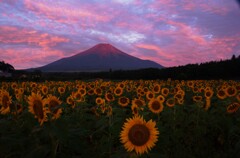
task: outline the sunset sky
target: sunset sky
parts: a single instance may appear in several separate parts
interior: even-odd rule
[[[190,63],[199,63],[213,60],[228,59],[234,54],[237,56],[240,55],[240,8],[235,0],[0,0],[0,61],[4,61],[11,64],[17,69],[21,69],[41,66],[57,60],[61,58],[71,56],[87,49],[99,43],[109,43],[126,53],[142,59],[150,59],[166,67],[182,65]]]

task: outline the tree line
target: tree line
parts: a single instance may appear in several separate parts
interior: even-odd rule
[[[15,70],[13,73],[13,77],[9,80],[31,80],[40,81],[51,80],[55,81],[60,80],[62,81],[67,80],[87,80],[98,79],[121,80],[127,80],[125,79],[134,80],[142,79],[147,80],[154,80],[156,79],[165,80],[169,78],[173,79],[182,80],[196,80],[201,79],[205,80],[218,79],[222,79],[226,80],[231,79],[236,80],[240,80],[240,54],[237,58],[234,54],[231,59],[218,61],[213,61],[197,64],[189,64],[182,66],[178,66],[166,68],[159,69],[155,68],[142,69],[136,70],[121,70],[113,71],[111,70],[103,72],[66,72],[41,72],[40,70],[36,70],[32,72],[22,71]],[[6,68],[3,69],[6,70]]]

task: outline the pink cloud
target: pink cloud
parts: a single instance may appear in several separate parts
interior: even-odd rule
[[[151,8],[156,9],[162,8],[164,10],[168,12],[175,13],[179,13],[179,10],[176,8],[181,8],[181,10],[195,11],[196,10],[203,12],[207,12],[220,15],[225,15],[233,9],[231,8],[235,5],[234,2],[226,3],[219,2],[218,0],[210,0],[212,1],[200,0],[196,1],[184,0],[179,1],[177,0],[163,0],[159,1],[154,1],[150,6]]]
[[[171,61],[174,57],[175,56],[165,50],[164,48],[160,48],[159,46],[152,44],[142,43],[140,44],[139,44],[134,45],[138,48],[142,48],[147,50],[151,50],[157,53],[156,54],[153,58],[153,56],[149,56],[147,53],[141,54],[136,51],[133,53],[131,54],[134,55],[142,59],[146,59],[154,61],[164,66],[168,66],[170,60]]]
[[[12,64],[15,68],[19,69],[23,69],[27,68],[36,67],[42,66],[49,63],[61,58],[64,57],[63,52],[62,52],[58,50],[47,50],[47,51],[41,48],[27,48],[11,47],[13,48],[3,49],[5,48],[0,48],[1,53],[0,55],[0,59],[3,60],[8,63]]]
[[[196,1],[198,2],[194,1],[184,0],[183,3],[183,9],[190,10],[195,10],[197,9],[203,12],[208,12],[221,15],[226,15],[230,10],[231,12],[231,8],[225,3],[224,4],[218,1]]]
[[[95,12],[95,7],[94,5],[88,6],[86,4],[81,6],[81,7],[77,6],[73,6],[63,2],[56,2],[54,1],[53,3],[48,1],[39,1],[25,0],[24,3],[27,9],[33,12],[39,16],[45,16],[49,19],[62,23],[67,24],[82,23],[84,28],[84,24],[93,25],[97,24],[99,22],[106,22],[110,20],[113,16],[110,14],[105,14],[103,11],[99,14],[96,10]],[[77,4],[80,5],[82,4]]]
[[[24,44],[30,46],[39,46],[45,49],[47,49],[60,43],[68,42],[69,40],[67,38],[49,34],[45,33],[42,33],[38,32],[35,30],[24,28],[19,28],[11,26],[0,26],[0,34],[1,34],[0,38],[0,42],[6,44]]]

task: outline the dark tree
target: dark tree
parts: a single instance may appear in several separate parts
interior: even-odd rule
[[[4,72],[13,72],[15,70],[13,66],[9,64],[4,62],[5,61],[1,61],[0,64],[0,70]]]
[[[231,59],[231,60],[235,60],[236,58],[236,56],[234,54]]]

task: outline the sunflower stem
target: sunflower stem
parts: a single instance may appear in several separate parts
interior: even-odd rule
[[[109,140],[109,157],[111,157],[112,146],[111,141],[112,138],[111,129],[112,124],[113,114],[111,114],[107,117],[109,118],[108,124],[109,122],[109,132],[108,130],[109,137],[108,142]],[[109,104],[108,106],[110,106]]]
[[[175,131],[176,121],[176,106],[174,106],[173,109],[173,128]]]

